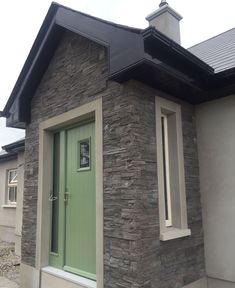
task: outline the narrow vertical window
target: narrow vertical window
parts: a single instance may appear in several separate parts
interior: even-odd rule
[[[10,205],[15,205],[17,201],[17,185],[18,181],[17,176],[17,170],[15,169],[13,169],[8,171],[8,179],[7,196],[7,204]]]
[[[59,220],[58,222],[59,216],[59,173],[60,169],[59,165],[60,161],[60,135],[61,134],[58,133],[54,134],[53,157],[53,190],[50,199],[52,202],[52,210],[51,241],[51,252],[56,253],[58,253],[58,230]]]
[[[163,162],[163,177],[165,204],[165,218],[166,226],[168,227],[172,225],[172,221],[171,200],[171,193],[170,180],[169,159],[169,145],[168,140],[169,142],[168,133],[168,119],[166,114],[162,114],[161,116],[162,134],[162,146],[163,154],[162,152]]]
[[[178,104],[156,96],[156,111],[156,128],[157,150],[157,177],[158,181],[159,203],[160,231],[160,240],[165,241],[176,238],[188,236],[192,232],[188,229],[186,204],[184,166],[183,145],[182,129],[181,108]]]

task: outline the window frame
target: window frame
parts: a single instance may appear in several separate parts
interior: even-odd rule
[[[183,237],[191,235],[190,229],[188,229],[186,199],[184,165],[183,144],[182,127],[181,110],[181,106],[176,103],[157,96],[155,98],[156,128],[157,162],[157,175],[158,185],[159,207],[160,229],[160,240],[165,241],[172,239]],[[166,204],[171,216],[168,222],[166,218]],[[165,160],[168,163],[164,163],[164,154],[167,153],[168,155]],[[166,181],[169,181],[168,186],[169,188],[166,192]],[[165,127],[162,123],[162,117],[164,117]],[[163,134],[164,136],[164,141],[168,143],[163,144]],[[164,126],[164,134],[162,131],[162,126]],[[165,195],[167,195],[167,203],[166,200]]]
[[[51,222],[47,220],[51,218],[51,201],[47,201],[50,199],[52,189],[51,188],[53,165],[52,161],[53,149],[53,136],[55,132],[72,125],[76,126],[80,123],[91,119],[95,119],[95,139],[96,159],[95,163],[96,175],[96,211],[97,215],[96,222],[96,269],[97,281],[91,281],[93,286],[89,285],[91,287],[103,288],[104,274],[104,254],[103,249],[104,245],[103,234],[103,148],[102,142],[103,136],[102,99],[98,99],[59,115],[43,121],[39,126],[39,166],[38,189],[37,216],[37,225],[36,258],[35,265],[37,271],[43,271],[43,273],[37,273],[46,279],[51,276],[51,268],[55,272],[51,278],[58,277],[57,280],[61,278],[63,279],[60,281],[71,281],[82,286],[87,279],[71,273],[65,273],[65,276],[54,270],[59,270],[49,266],[49,261],[51,242],[50,244]],[[41,281],[37,278],[38,283]]]
[[[17,194],[18,178],[17,180],[13,180],[10,184],[10,173],[15,172],[16,172],[16,177],[15,175],[16,179],[18,176],[18,172],[17,168],[11,168],[13,169],[8,169],[7,172],[7,178],[6,201],[6,205],[12,206],[16,206],[17,202]],[[15,201],[10,201],[10,188],[12,188],[12,187],[16,189],[15,192]]]

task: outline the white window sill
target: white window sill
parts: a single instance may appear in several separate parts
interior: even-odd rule
[[[171,228],[167,228],[167,230],[161,233],[160,234],[160,240],[162,241],[166,241],[170,240],[184,237],[192,235],[191,234],[191,230],[189,229],[182,229],[170,227]]]
[[[43,272],[47,273],[56,277],[58,277],[76,284],[80,285],[85,288],[97,288],[97,286],[96,281],[91,280],[74,274],[49,266],[48,266],[41,269]]]
[[[16,208],[16,204],[11,204],[13,205],[8,204],[4,204],[3,206],[2,204],[2,208]]]

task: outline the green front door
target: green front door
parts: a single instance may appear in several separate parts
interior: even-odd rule
[[[95,278],[96,270],[96,260],[95,256],[96,252],[96,228],[95,179],[95,127],[94,122],[68,130],[67,133],[67,140],[66,187],[66,191],[65,212],[65,264],[64,269],[71,272],[86,276],[90,278]]]
[[[54,144],[55,148],[54,158],[60,158],[59,162],[54,160],[54,170],[59,172],[54,174],[54,183],[61,183],[53,187],[59,187],[58,197],[53,197],[58,200],[53,201],[53,211],[52,226],[52,252],[50,258],[51,265],[82,276],[92,279],[96,279],[96,203],[95,180],[95,122],[90,122],[79,126],[59,132],[60,138],[60,144]],[[58,137],[58,133],[55,133],[56,137]],[[54,229],[57,224],[58,229]],[[53,248],[58,246],[58,249]],[[55,149],[57,145],[59,148]]]
[[[93,122],[81,126],[67,130],[67,145],[66,152],[67,156],[66,171],[66,185],[65,204],[65,264],[64,269],[68,271],[94,279],[96,272],[96,207],[95,184],[95,126]]]

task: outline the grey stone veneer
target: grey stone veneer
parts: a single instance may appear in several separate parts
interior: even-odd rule
[[[25,176],[24,206],[23,210],[22,261],[31,266],[35,266],[37,200],[38,178],[38,126],[40,122],[98,98],[102,97],[103,101],[104,151],[104,252],[105,288],[177,288],[194,281],[205,275],[201,209],[199,187],[199,177],[194,117],[194,110],[192,106],[182,103],[182,110],[187,202],[189,224],[193,236],[165,242],[159,241],[159,224],[156,158],[155,117],[154,96],[161,94],[156,91],[135,81],[130,81],[123,85],[107,80],[108,71],[107,52],[103,47],[70,32],[66,32],[40,84],[31,104],[31,121],[26,130]]]

